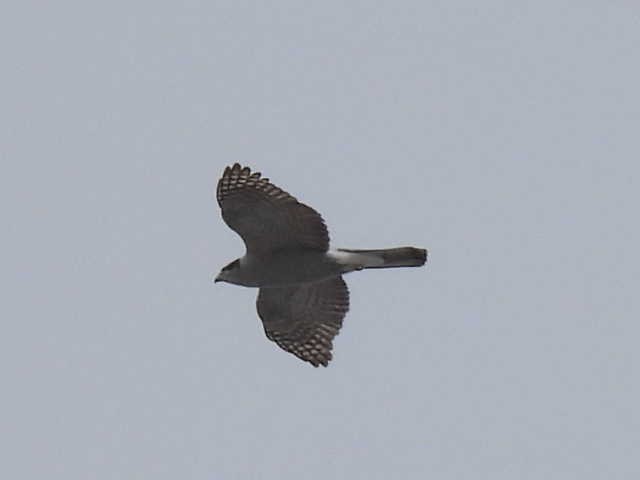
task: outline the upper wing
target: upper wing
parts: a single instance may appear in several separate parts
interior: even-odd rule
[[[332,340],[338,333],[342,325],[343,319],[349,308],[349,291],[341,276],[319,282],[283,287],[261,288],[257,300],[257,309],[268,338],[276,343],[283,349],[316,366],[321,364],[326,367],[332,358]]]
[[[322,217],[313,209],[299,202],[295,198],[269,182],[269,178],[262,178],[259,172],[252,173],[248,167],[243,168],[237,163],[231,167],[227,167],[217,185],[217,199],[222,211],[222,216],[227,225],[241,236],[249,253],[259,253],[288,248],[305,248],[324,251],[329,249],[329,236]]]

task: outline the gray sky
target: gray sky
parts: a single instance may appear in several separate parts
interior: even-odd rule
[[[0,440],[2,478],[93,479],[291,479],[295,478],[448,479],[632,479],[640,476],[639,300],[640,6],[634,1],[264,2],[11,2],[0,19],[2,200],[3,221]],[[329,368],[313,369],[266,340],[255,310],[255,290],[211,283],[211,276],[244,251],[241,241],[222,221],[212,193],[224,166],[236,161],[249,165],[324,214],[335,246],[357,248],[412,245],[430,248],[428,268],[350,273],[351,307]]]

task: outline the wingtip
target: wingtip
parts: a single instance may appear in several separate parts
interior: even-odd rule
[[[428,249],[419,249],[422,251],[421,254],[421,260],[423,261],[423,265],[427,263],[428,257]]]

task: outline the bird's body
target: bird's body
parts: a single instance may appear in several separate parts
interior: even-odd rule
[[[343,266],[325,252],[310,250],[301,249],[276,252],[268,256],[262,256],[247,254],[239,259],[239,267],[234,269],[234,274],[228,277],[227,282],[248,287],[271,287],[286,286],[323,280],[343,273]]]
[[[402,266],[419,266],[424,264],[426,254],[424,250],[411,247],[402,247],[393,249],[369,250],[356,250],[340,249],[323,252],[307,249],[278,251],[268,256],[262,256],[247,254],[238,260],[239,266],[233,269],[233,275],[229,275],[224,281],[247,287],[272,287],[293,285],[303,283],[311,283],[354,271],[369,268],[390,268]],[[403,265],[391,265],[391,261],[383,257],[387,254],[401,250]]]
[[[257,303],[258,313],[263,322],[267,337],[283,348],[315,366],[322,365],[327,366],[332,357],[332,340],[339,330],[349,306],[348,290],[342,278],[343,274],[358,270],[374,268],[412,267],[425,265],[427,250],[411,247],[369,250],[338,249],[330,251],[328,233],[322,217],[314,210],[272,184],[258,173],[235,164],[226,168],[217,186],[217,197],[225,222],[242,237],[247,248],[245,255],[223,268],[216,280],[244,286],[260,288]]]

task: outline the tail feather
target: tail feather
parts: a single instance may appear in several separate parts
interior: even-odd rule
[[[338,249],[339,252],[343,252],[349,254],[349,263],[357,264],[361,268],[384,268],[407,267],[416,267],[424,265],[427,259],[427,250],[413,247],[399,247],[397,248],[364,250],[344,249]]]

